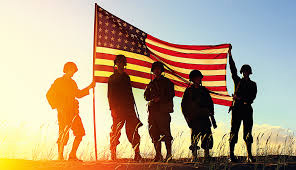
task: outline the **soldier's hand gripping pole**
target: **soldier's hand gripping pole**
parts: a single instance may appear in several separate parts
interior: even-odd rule
[[[233,98],[231,105],[228,110],[228,113],[230,113],[230,110],[231,112],[234,106],[234,100]],[[233,93],[232,98],[234,95]]]

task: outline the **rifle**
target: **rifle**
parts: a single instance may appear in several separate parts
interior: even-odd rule
[[[229,108],[228,112],[229,114],[232,109],[233,109],[235,102],[234,98],[231,105]],[[238,85],[235,90],[234,94],[232,95],[233,97],[236,96],[238,89],[240,85],[240,80],[238,84]]]
[[[229,114],[232,109],[233,109],[235,101],[234,100],[233,98],[232,103],[228,110],[228,112]],[[234,95],[233,93],[232,98]]]
[[[148,104],[149,105],[152,103],[154,98],[159,97],[160,93],[160,89],[158,84],[156,83],[158,82],[153,82],[153,80],[151,80],[151,81],[148,85],[147,89],[149,89],[149,92],[150,98],[153,99],[149,101]]]
[[[143,124],[140,120],[138,110],[135,102],[134,105],[135,110],[136,114],[137,119],[138,117],[139,122],[137,126],[138,128],[142,126],[143,126]]]

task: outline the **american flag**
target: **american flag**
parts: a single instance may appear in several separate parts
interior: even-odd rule
[[[130,76],[132,82],[132,86],[136,88],[144,89],[151,80],[152,75],[151,70],[152,63],[156,61],[160,61],[166,65],[165,77],[169,78],[175,85],[175,92],[176,96],[181,97],[188,86],[190,71],[194,69],[200,70],[204,76],[202,83],[206,88],[212,92],[211,95],[214,103],[227,106],[230,106],[232,102],[232,98],[228,94],[226,86],[226,73],[227,55],[229,50],[230,44],[212,45],[179,45],[166,42],[158,39],[144,32],[96,5],[95,33],[94,80],[101,83],[107,83],[109,77],[113,74],[114,60],[116,55],[121,54],[125,55],[127,59],[126,73]]]

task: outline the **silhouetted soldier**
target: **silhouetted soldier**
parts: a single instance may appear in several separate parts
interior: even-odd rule
[[[203,77],[202,73],[198,70],[192,70],[189,75],[189,78],[194,84],[187,88],[186,89],[183,96],[181,105],[183,114],[189,127],[191,128],[191,143],[190,150],[192,150],[192,161],[195,162],[197,161],[197,151],[199,148],[198,143],[201,139],[201,146],[204,150],[205,161],[209,161],[210,156],[209,151],[213,146],[213,139],[212,134],[211,127],[212,123],[215,128],[217,127],[214,117],[214,105],[211,97],[208,90],[203,86],[201,81]],[[213,120],[211,125],[210,117]]]
[[[113,121],[113,124],[111,128],[110,141],[111,159],[114,160],[116,159],[116,148],[119,143],[119,139],[121,134],[121,130],[125,123],[126,133],[127,137],[133,148],[135,153],[134,160],[140,160],[141,158],[139,147],[140,143],[140,137],[138,133],[138,128],[143,125],[136,114],[135,109],[135,104],[134,97],[132,92],[132,88],[129,75],[123,71],[127,63],[126,59],[124,55],[117,55],[114,61],[114,67],[117,66],[117,69],[114,68],[114,74],[111,75],[108,82],[108,99],[112,117]]]
[[[155,161],[161,161],[163,158],[161,154],[161,141],[164,141],[167,149],[166,162],[172,159],[171,147],[172,143],[172,138],[170,129],[170,125],[171,119],[170,115],[173,111],[173,97],[175,96],[174,89],[174,84],[168,79],[161,75],[164,70],[164,65],[160,62],[153,62],[151,70],[155,76],[155,77],[148,85],[145,90],[144,96],[147,101],[149,101],[148,105],[149,117],[148,115],[149,133],[151,138],[156,152]]]
[[[76,64],[72,62],[67,62],[64,66],[63,72],[66,73],[61,77],[54,81],[46,95],[49,102],[52,108],[53,109],[57,109],[58,113],[59,137],[57,142],[58,146],[58,160],[64,160],[63,154],[64,148],[68,141],[69,137],[69,130],[72,129],[75,139],[73,143],[72,149],[69,155],[69,160],[79,160],[76,156],[76,152],[78,148],[83,136],[85,135],[85,131],[79,114],[79,101],[75,98],[81,98],[89,94],[89,90],[95,86],[95,81],[85,88],[79,91],[77,84],[72,78],[74,74],[78,71]]]
[[[247,147],[248,155],[247,161],[254,162],[255,160],[252,155],[251,148],[253,141],[252,133],[253,121],[253,110],[251,105],[256,97],[257,92],[257,88],[256,83],[250,80],[249,75],[252,74],[252,68],[248,65],[243,65],[241,68],[240,73],[243,74],[243,79],[238,76],[236,67],[231,53],[231,48],[229,54],[229,60],[232,77],[235,85],[235,91],[233,99],[234,99],[233,104],[230,109],[232,110],[231,130],[230,135],[230,160],[233,162],[238,162],[234,155],[234,147],[237,142],[238,138],[238,134],[241,123],[243,120],[243,138],[245,142]]]

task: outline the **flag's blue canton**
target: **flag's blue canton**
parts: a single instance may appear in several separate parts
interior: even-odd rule
[[[117,17],[108,12],[102,8],[98,7],[97,41],[97,46],[104,47],[121,50],[127,51],[144,55],[149,56],[149,51],[146,46],[145,44],[145,40],[147,36],[148,35],[144,32],[133,26],[129,24]]]

